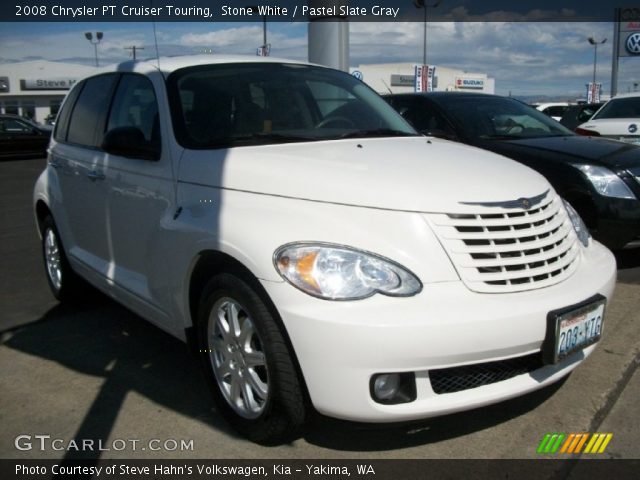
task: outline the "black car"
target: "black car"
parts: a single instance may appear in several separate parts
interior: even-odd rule
[[[22,157],[45,156],[51,133],[51,128],[39,126],[27,119],[16,115],[0,115],[0,159]]]
[[[635,247],[640,246],[640,147],[612,140],[579,136],[544,114],[514,99],[492,95],[454,92],[435,92],[433,93],[399,94],[385,96],[386,100],[408,120],[416,129],[425,134],[465,143],[498,153],[522,163],[536,170],[546,177],[558,192],[578,210],[594,237],[612,249]]]
[[[572,105],[567,108],[561,118],[560,123],[571,130],[575,130],[579,125],[588,121],[599,109],[605,103],[593,103],[589,104],[584,104]]]

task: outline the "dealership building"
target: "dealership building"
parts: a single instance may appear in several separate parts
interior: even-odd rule
[[[353,75],[359,78],[380,94],[391,93],[406,93],[415,91],[415,64],[409,63],[389,63],[387,64],[364,64],[350,70]],[[478,92],[490,94],[495,93],[495,79],[483,73],[472,73],[461,70],[439,66],[435,66],[433,78],[433,91],[457,91]]]
[[[0,113],[14,114],[31,118],[40,123],[44,123],[49,115],[55,116],[65,95],[72,85],[82,78],[96,71],[96,67],[69,63],[36,60],[16,63],[6,63],[0,64]]]

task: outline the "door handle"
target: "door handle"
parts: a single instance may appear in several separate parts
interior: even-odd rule
[[[100,180],[104,180],[106,176],[102,173],[95,170],[93,170],[89,172],[85,175],[91,180],[93,181]]]

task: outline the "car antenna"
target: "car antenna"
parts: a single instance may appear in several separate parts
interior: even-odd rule
[[[385,79],[381,79],[382,82],[389,92],[391,94],[393,94],[393,92],[384,80]]]
[[[157,67],[159,71],[161,71],[160,64],[160,59],[158,46],[156,28],[156,23],[154,19],[152,22],[153,27],[154,41],[156,53],[157,63]],[[153,7],[153,0],[150,0],[150,4],[151,10]]]

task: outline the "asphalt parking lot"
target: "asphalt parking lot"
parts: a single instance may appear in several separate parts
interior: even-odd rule
[[[82,455],[49,448],[16,449],[15,440],[19,435],[50,435],[52,439],[92,439],[114,448],[118,439],[126,441],[126,449],[112,448],[88,455],[106,458],[281,458],[285,459],[344,458],[540,458],[535,449],[547,432],[610,432],[614,435],[602,458],[640,458],[640,327],[640,252],[623,252],[617,255],[619,267],[617,290],[607,309],[604,337],[595,353],[566,380],[539,392],[486,408],[403,426],[365,426],[315,417],[302,437],[290,444],[276,447],[260,447],[237,437],[212,408],[207,387],[196,362],[179,342],[100,294],[89,295],[84,303],[73,306],[59,305],[49,293],[41,263],[39,244],[31,212],[31,191],[36,178],[44,166],[45,159],[0,162],[0,250],[2,261],[0,272],[0,422],[0,458],[62,458]],[[192,450],[171,450],[174,444],[165,440],[191,441]],[[153,450],[145,447],[152,438],[169,449]],[[130,439],[140,440],[134,447]]]

